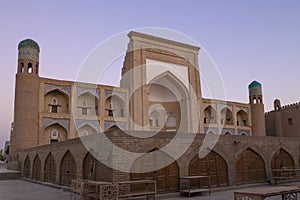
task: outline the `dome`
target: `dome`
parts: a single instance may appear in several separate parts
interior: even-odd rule
[[[250,84],[249,84],[248,88],[261,87],[263,86],[259,83],[260,82],[254,81]]]
[[[21,41],[18,46],[18,49],[22,48],[27,47],[33,48],[38,50],[39,53],[40,51],[40,49],[38,43],[31,39],[26,39],[22,41]]]

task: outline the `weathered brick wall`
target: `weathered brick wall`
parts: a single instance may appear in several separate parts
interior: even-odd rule
[[[236,185],[235,164],[239,155],[249,148],[258,154],[264,160],[266,175],[266,181],[271,179],[271,161],[274,154],[282,148],[292,156],[296,167],[299,168],[299,156],[300,138],[264,137],[228,135],[220,135],[218,140],[214,134],[209,138],[202,134],[195,134],[195,138],[187,150],[176,161],[179,167],[179,177],[188,175],[189,164],[192,158],[199,153],[201,146],[205,143],[206,145],[212,143],[216,138],[217,142],[213,147],[209,147],[204,150],[208,152],[212,150],[218,154],[226,161],[228,168],[229,186]],[[110,145],[107,141],[103,142],[104,134],[95,135],[84,138],[85,144],[90,144],[90,148],[97,148],[100,152],[108,149],[105,147],[110,147],[114,144],[124,150],[137,153],[146,153],[156,149],[162,149],[172,141],[175,142],[177,150],[182,147],[180,144],[188,143],[187,137],[189,133],[185,133],[178,137],[175,132],[163,133],[158,133],[154,136],[149,138],[139,138],[131,136],[117,129],[104,133],[112,143]],[[60,162],[67,150],[71,152],[75,160],[77,169],[77,177],[81,179],[83,161],[88,151],[79,138],[66,141],[24,150],[20,156],[20,164],[23,171],[24,161],[28,154],[32,166],[34,157],[38,154],[41,160],[42,165],[41,180],[43,180],[44,170],[44,165],[47,155],[51,152],[55,160],[56,166],[56,182],[59,183],[59,178]],[[107,169],[102,175],[106,181],[125,181],[130,180],[130,173]],[[117,155],[114,149],[107,153],[107,162],[116,162],[112,157],[116,158],[125,165],[129,163],[126,157]],[[131,134],[138,134],[138,132],[131,132]],[[180,139],[177,141],[174,139]]]

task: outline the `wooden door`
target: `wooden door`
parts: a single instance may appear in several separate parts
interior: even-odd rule
[[[271,165],[272,169],[290,168],[295,168],[295,163],[294,165],[293,157],[288,153],[285,150],[281,149],[280,150],[276,152],[274,156],[272,158]]]
[[[179,185],[179,170],[178,166],[176,162],[174,162],[169,165],[168,166],[155,171],[152,171],[144,173],[131,173],[130,175],[130,179],[133,180],[156,180],[157,187],[157,191],[160,193],[167,192],[178,191]],[[153,154],[153,157],[150,157],[146,159],[142,159],[142,158],[135,161],[132,167],[134,169],[139,171],[143,171],[145,169],[153,169],[154,166],[163,166],[165,160],[163,157],[167,156],[162,153],[159,154]],[[132,191],[142,190],[142,186],[134,185],[133,185],[131,189]],[[167,159],[170,160],[170,158]]]
[[[50,152],[46,159],[45,163],[44,172],[44,181],[54,183],[56,182],[56,164],[53,157],[51,153]]]
[[[250,149],[246,149],[237,159],[235,167],[236,167],[236,181],[237,185],[254,183],[265,182],[266,178],[265,169],[265,165],[263,160],[257,153]]]
[[[212,151],[208,154],[208,155],[201,159],[200,159],[197,154],[191,161],[189,165],[189,175],[192,176],[198,176],[205,175],[210,176],[211,180],[211,186],[214,187],[220,187],[227,186],[229,185],[228,180],[228,168],[225,160],[218,154]],[[192,186],[198,188],[200,183],[200,187],[203,186],[207,186],[207,180],[200,180],[202,181],[197,180],[193,182],[192,181]]]
[[[31,166],[29,157],[27,156],[24,162],[23,175],[25,178],[29,178],[30,176]]]
[[[74,179],[76,179],[76,164],[74,159],[70,151],[67,151],[63,158],[62,159],[60,167],[60,184],[62,185],[71,186],[71,181]]]
[[[36,180],[40,180],[41,176],[41,161],[38,155],[37,154],[33,162],[33,165],[32,178]]]

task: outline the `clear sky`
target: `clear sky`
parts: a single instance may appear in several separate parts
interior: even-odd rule
[[[300,1],[264,0],[235,1],[195,0],[167,0],[163,1],[159,0],[143,1],[139,0],[101,1],[92,0],[82,1],[30,1],[8,1],[0,0],[0,48],[1,74],[0,83],[1,90],[0,149],[3,145],[5,140],[9,140],[10,125],[13,120],[14,87],[17,62],[17,46],[19,41],[27,38],[31,38],[38,42],[41,48],[40,61],[40,76],[68,80],[74,80],[79,67],[92,49],[97,45],[109,37],[120,32],[142,27],[159,27],[171,29],[184,33],[198,42],[209,54],[220,71],[226,91],[226,99],[235,101],[248,102],[248,93],[247,86],[253,80],[257,80],[263,84],[264,99],[266,111],[272,110],[274,98],[280,98],[282,105],[300,101],[300,93],[298,88],[300,84]],[[203,96],[209,98],[208,94],[204,92]],[[115,73],[116,78],[121,73]]]

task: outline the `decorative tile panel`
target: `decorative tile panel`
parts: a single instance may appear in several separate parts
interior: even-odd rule
[[[224,128],[223,130],[222,128],[221,134],[223,135],[227,132],[228,132],[232,135],[234,135],[235,131],[234,129]]]
[[[54,124],[56,123],[62,126],[69,132],[70,128],[70,120],[68,119],[51,118],[50,118],[43,118],[42,121],[42,128],[43,130],[49,126]]]
[[[204,108],[203,106],[204,110],[209,106],[211,106],[216,112],[217,110],[217,108],[216,103],[204,103]]]
[[[126,129],[126,123],[125,122],[121,122],[109,121],[105,121],[104,124],[104,129],[106,130],[110,128],[110,127],[115,125],[121,129],[124,130]]]
[[[77,130],[81,127],[87,124],[91,126],[98,132],[100,132],[100,125],[99,121],[95,120],[78,120],[80,119],[76,120],[75,121],[76,130]]]
[[[249,110],[248,107],[243,107],[237,106],[236,108],[236,112],[238,112],[242,110],[246,113],[249,114]]]
[[[80,87],[76,87],[76,97],[77,97],[87,92],[91,93],[92,94],[98,98],[99,100],[100,96],[100,92],[99,89],[95,88],[88,88]]]
[[[116,95],[122,99],[124,101],[125,101],[126,95],[126,93],[118,91],[106,90],[105,91],[105,98],[106,98],[112,95]]]
[[[248,134],[246,135],[250,136],[250,132],[251,131],[247,130],[238,129],[238,135],[241,135],[243,133]]]
[[[55,90],[57,89],[62,91],[68,95],[69,98],[71,94],[71,86],[63,85],[64,86],[58,85],[49,84],[45,83],[44,86],[44,95],[51,91]]]
[[[233,106],[232,105],[224,104],[219,104],[220,111],[221,111],[225,108],[228,108],[232,113],[233,109]]]
[[[206,134],[207,134],[212,131],[214,134],[218,134],[219,133],[218,128],[210,127],[206,128],[204,128],[205,135]]]

